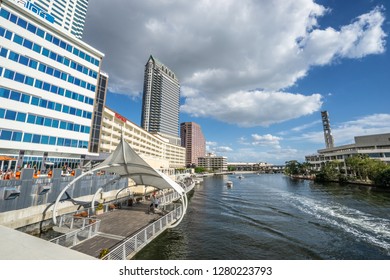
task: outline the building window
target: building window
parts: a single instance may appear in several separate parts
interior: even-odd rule
[[[11,140],[12,134],[12,132],[7,130],[2,130],[0,135],[0,139],[3,140]]]

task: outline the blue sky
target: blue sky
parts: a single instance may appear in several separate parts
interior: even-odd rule
[[[280,164],[293,159],[303,161],[305,156],[325,147],[321,121],[321,111],[328,110],[335,145],[352,144],[355,136],[390,132],[390,59],[388,51],[388,35],[390,31],[389,0],[330,0],[326,1],[300,0],[252,0],[178,1],[174,0],[154,1],[90,0],[83,40],[106,54],[101,69],[110,75],[106,105],[140,126],[144,66],[150,53],[174,71],[181,83],[181,103],[180,122],[193,121],[201,126],[207,142],[208,151],[227,157],[229,162],[264,162]]]

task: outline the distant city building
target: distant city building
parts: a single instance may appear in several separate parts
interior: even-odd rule
[[[324,163],[330,161],[337,161],[345,163],[345,159],[354,155],[366,155],[373,159],[377,159],[385,162],[390,164],[390,132],[385,134],[372,135],[362,136],[355,136],[355,144],[344,145],[336,147],[318,150],[318,153],[313,155],[308,155],[305,157],[306,161],[312,164],[314,169],[319,170]]]
[[[329,120],[329,116],[327,111],[322,111],[321,114],[323,126],[324,136],[326,148],[330,148],[334,147],[334,142],[332,134]]]
[[[88,0],[10,0],[19,5],[23,6],[28,9],[32,12],[38,14],[43,18],[50,22],[54,23],[60,27],[65,31],[70,33],[80,39],[82,38],[84,27],[88,6]]]
[[[143,99],[142,106],[141,127],[151,133],[158,133],[169,139],[170,143],[177,145],[180,145],[179,131],[179,109],[180,85],[175,73],[152,56],[150,56],[145,66],[144,79]]]
[[[198,166],[198,158],[206,155],[206,142],[200,126],[193,122],[182,122],[180,128],[181,146],[186,148],[186,166]]]
[[[99,149],[100,156],[113,152],[119,143],[123,133],[124,138],[139,155],[153,167],[158,169],[181,168],[185,168],[185,148],[175,145],[169,143],[168,140],[157,134],[151,134],[108,107],[104,107],[101,130]]]
[[[198,158],[198,166],[210,171],[219,172],[227,171],[227,157],[219,156],[216,155],[211,153],[208,153],[207,155]]]
[[[16,159],[1,165],[14,169],[20,166],[31,165],[40,168],[47,162],[58,168],[65,163],[75,168],[86,155],[90,154],[88,150],[90,138],[92,117],[94,110],[95,96],[101,62],[104,54],[66,32],[33,7],[16,3],[21,1],[2,0],[0,11],[0,155],[6,155]]]
[[[229,169],[229,170],[240,171],[273,171],[282,170],[284,167],[284,165],[276,165],[264,162],[255,163],[247,162],[249,163],[241,162],[228,162],[227,165]]]

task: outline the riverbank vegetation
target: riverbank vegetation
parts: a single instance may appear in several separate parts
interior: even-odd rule
[[[389,188],[390,190],[390,166],[384,162],[370,158],[366,155],[362,155],[358,154],[348,158],[344,161],[330,161],[322,163],[320,170],[314,170],[313,166],[310,163],[306,162],[301,163],[295,160],[287,161],[285,167],[285,174],[294,177],[306,178],[321,182],[326,182],[330,181],[342,183],[357,183],[373,185]]]

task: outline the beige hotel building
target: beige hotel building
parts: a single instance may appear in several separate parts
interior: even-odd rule
[[[100,138],[99,151],[100,154],[109,153],[113,152],[120,141],[123,132],[124,138],[137,153],[149,164],[153,167],[166,172],[170,169],[181,168],[185,168],[185,148],[178,146],[169,143],[169,140],[164,138],[160,135],[156,134],[151,134],[116,112],[105,106],[103,113]]]

